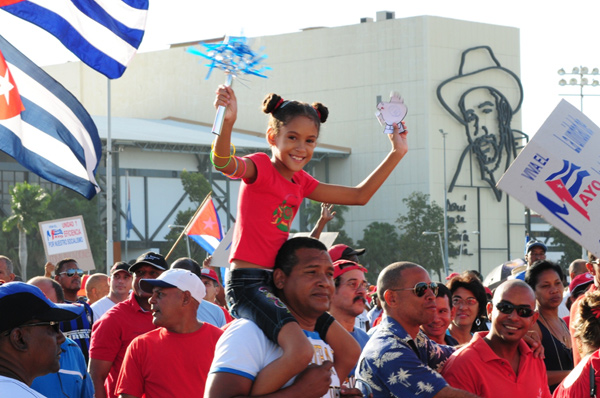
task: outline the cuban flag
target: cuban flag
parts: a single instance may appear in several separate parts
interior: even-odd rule
[[[184,231],[185,234],[201,246],[204,250],[210,254],[214,254],[213,253],[223,238],[223,233],[219,217],[211,197],[209,196],[204,202]]]
[[[89,66],[111,79],[119,78],[124,72],[140,45],[144,34],[148,5],[148,0],[32,0],[18,1],[11,5],[12,0],[0,0],[10,4],[1,8],[6,11],[44,29],[53,35],[68,49]]]
[[[90,200],[100,190],[94,176],[101,157],[101,142],[95,125],[91,117],[75,97],[61,85],[16,49],[0,35],[0,149],[12,157],[29,170],[51,182],[71,188]]]

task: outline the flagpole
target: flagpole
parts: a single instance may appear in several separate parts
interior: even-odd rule
[[[113,226],[112,195],[113,197],[112,188],[112,153],[111,130],[111,79],[107,78],[107,142],[106,165],[106,219],[107,217],[106,226],[106,232],[107,236],[106,243],[106,258],[107,274],[110,274],[110,269],[114,258],[113,251],[113,238],[112,234]]]
[[[180,241],[185,233],[186,233],[187,229],[195,218],[199,211],[210,198],[212,194],[212,190],[204,199],[194,214],[190,219],[180,234],[178,238],[170,250],[165,257],[165,260],[167,260],[174,250],[177,245]]]
[[[129,227],[130,219],[129,221],[130,211],[130,192],[129,177],[129,173],[130,172],[126,171],[127,191],[128,204],[127,210],[126,225],[125,246],[125,261],[128,261],[129,258],[128,253],[128,242],[130,230],[129,231]]]

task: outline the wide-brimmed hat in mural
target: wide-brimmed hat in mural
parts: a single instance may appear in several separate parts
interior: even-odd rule
[[[458,75],[448,79],[439,85],[437,89],[437,97],[444,108],[463,125],[467,124],[458,106],[461,95],[465,92],[475,87],[490,87],[502,93],[508,101],[513,115],[519,111],[523,98],[523,89],[519,78],[514,72],[502,66],[495,56],[491,48],[487,46],[480,46],[465,50],[462,54]]]

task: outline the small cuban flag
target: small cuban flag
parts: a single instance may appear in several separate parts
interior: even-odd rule
[[[214,254],[213,253],[223,238],[223,234],[220,220],[210,194],[198,210],[192,220],[185,229],[184,233],[202,247],[206,251],[210,254]]]

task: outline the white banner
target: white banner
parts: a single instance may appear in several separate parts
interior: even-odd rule
[[[598,230],[600,219],[600,128],[582,113],[566,101],[562,100],[496,185],[501,189],[541,215],[548,222],[572,239],[596,255],[600,257],[600,237]]]
[[[40,222],[39,227],[45,249],[47,260],[55,264],[59,261],[65,258],[74,258],[77,262],[80,269],[88,271],[95,269],[92,253],[88,241],[84,223],[82,216]]]

